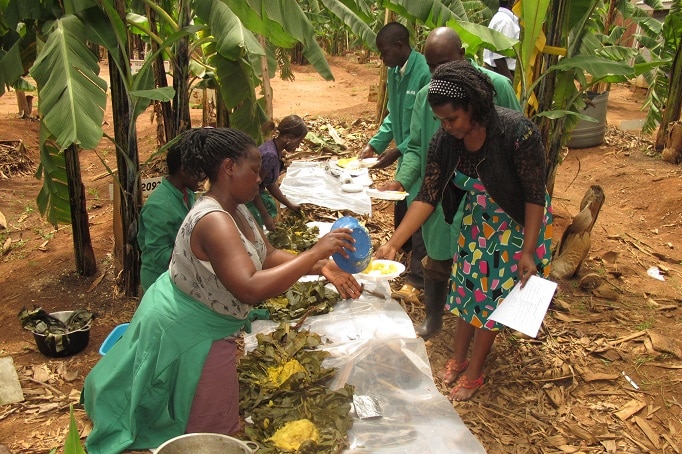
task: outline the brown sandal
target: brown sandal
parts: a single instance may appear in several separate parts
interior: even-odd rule
[[[484,376],[482,373],[478,378],[474,380],[470,380],[464,375],[460,377],[455,385],[451,391],[449,395],[449,400],[454,400],[453,395],[462,389],[472,390],[471,395],[465,399],[460,399],[457,401],[465,401],[470,399],[474,395],[476,391],[484,385]]]
[[[445,384],[448,385],[452,384],[461,373],[466,370],[469,364],[469,360],[465,360],[461,363],[459,363],[455,360],[451,358],[446,362],[445,369],[442,375],[442,379]]]

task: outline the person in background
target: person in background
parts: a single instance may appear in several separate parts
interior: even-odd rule
[[[499,32],[512,39],[519,39],[520,33],[520,27],[518,17],[512,12],[512,8],[516,0],[500,0],[498,9],[489,22],[488,28]],[[495,53],[488,49],[484,49],[483,58],[485,65],[489,68],[507,77],[513,82],[516,65],[516,59],[508,57]]]
[[[166,159],[168,174],[157,188],[151,193],[141,209],[137,239],[141,254],[140,282],[144,293],[156,279],[168,268],[177,232],[185,217],[195,202],[195,192],[199,190],[199,184],[204,179],[203,175],[188,172],[182,165],[180,148],[176,143],[169,148]]]
[[[274,137],[260,145],[259,149],[262,157],[260,193],[248,207],[260,225],[264,225],[269,232],[275,231],[275,221],[278,211],[278,206],[275,200],[295,212],[300,212],[300,206],[290,201],[281,191],[279,187],[279,176],[284,170],[284,152],[291,153],[295,152],[307,134],[308,129],[303,119],[296,115],[289,115],[281,120],[275,128],[274,123],[270,123],[276,132]]]
[[[86,439],[87,453],[109,453],[155,448],[168,439],[187,433],[205,432],[231,434],[240,429],[236,337],[242,328],[249,330],[251,320],[264,314],[254,306],[287,290],[304,274],[322,274],[336,287],[342,298],[358,297],[363,290],[353,276],[340,270],[329,258],[336,251],[347,257],[347,250],[354,250],[351,229],[337,229],[323,236],[311,249],[296,255],[274,248],[245,205],[259,193],[261,156],[253,140],[241,131],[229,128],[201,128],[184,131],[179,144],[183,152],[183,162],[188,171],[205,173],[210,183],[208,191],[195,203],[179,229],[169,269],[156,280],[144,295],[125,333],[98,362],[85,379],[81,400],[94,427]]]
[[[416,329],[416,334],[426,340],[439,332],[442,327],[444,308],[448,292],[448,284],[463,212],[459,208],[451,225],[446,223],[443,217],[442,206],[438,202],[434,211],[421,227],[427,255],[423,260],[424,278],[424,304],[426,308],[426,318]],[[441,123],[433,114],[427,100],[429,86],[425,86],[418,93],[415,101],[410,128],[410,136],[400,169],[396,174],[395,180],[385,183],[380,190],[408,191],[408,203],[414,200],[421,186],[425,170],[429,143]],[[448,27],[438,27],[430,32],[425,42],[424,53],[428,66],[432,72],[440,65],[448,62],[463,60],[466,54],[460,38],[456,31]],[[479,67],[469,59],[471,64],[490,78],[494,88],[494,104],[520,111],[522,110],[516,97],[510,80],[494,71]]]
[[[385,25],[377,34],[376,43],[383,63],[389,68],[387,77],[388,113],[377,132],[360,153],[359,158],[364,159],[379,154],[379,159],[373,168],[384,168],[398,160],[397,168],[400,169],[403,154],[406,150],[413,107],[417,92],[430,81],[430,72],[424,56],[412,48],[409,41],[409,30],[404,26],[396,22],[392,22]],[[400,298],[416,303],[423,284],[423,274],[421,260],[426,254],[421,232],[417,230],[409,244],[404,245],[403,250],[411,253],[405,277],[405,283],[400,290],[392,294],[392,298]],[[407,208],[407,202],[404,200],[396,202],[394,210],[394,226],[398,226]],[[392,140],[395,144],[395,148],[387,149]]]
[[[431,140],[423,182],[419,193],[410,206],[403,221],[389,241],[377,250],[377,258],[392,258],[401,244],[425,222],[441,200],[445,220],[450,223],[463,202],[463,214],[450,281],[448,308],[458,317],[454,339],[453,355],[446,368],[449,373],[444,380],[448,384],[455,383],[449,395],[450,400],[467,401],[484,383],[483,367],[497,335],[503,326],[488,318],[519,280],[522,286],[536,273],[547,276],[549,272],[552,218],[545,177],[545,154],[537,127],[520,112],[493,105],[493,85],[488,77],[464,59],[439,65],[434,72],[427,98],[433,112],[442,125]]]

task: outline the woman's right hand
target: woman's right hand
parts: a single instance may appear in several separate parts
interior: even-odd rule
[[[394,260],[397,253],[397,249],[389,243],[385,243],[376,250],[373,257],[375,259],[381,259]]]
[[[276,226],[273,218],[269,215],[263,217],[263,221],[266,228],[268,232],[274,232],[276,228]]]
[[[349,257],[348,252],[345,250],[355,251],[355,239],[351,236],[352,230],[347,228],[340,228],[332,231],[320,238],[313,248],[321,253],[321,258],[326,258],[337,252],[347,258]]]

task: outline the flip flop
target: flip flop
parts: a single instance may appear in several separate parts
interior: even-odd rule
[[[451,385],[459,375],[461,373],[466,370],[469,364],[469,360],[465,360],[461,363],[459,363],[455,360],[451,358],[446,362],[445,369],[442,375],[442,379],[445,384]]]
[[[465,401],[470,399],[474,395],[476,391],[484,385],[484,376],[482,373],[478,378],[474,380],[470,380],[464,375],[460,377],[455,385],[451,391],[449,396],[449,400],[453,401],[453,394],[455,394],[462,389],[473,390],[472,394],[466,399],[462,399],[458,401]]]

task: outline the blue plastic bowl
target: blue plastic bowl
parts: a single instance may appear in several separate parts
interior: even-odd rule
[[[100,347],[99,351],[100,355],[104,356],[111,348],[122,336],[127,329],[130,323],[124,323],[115,327],[109,334],[104,341]]]
[[[352,230],[351,234],[355,240],[354,246],[357,250],[353,251],[345,249],[349,256],[347,259],[339,253],[332,254],[332,258],[341,270],[353,274],[358,273],[365,269],[371,261],[372,251],[371,239],[367,230],[356,218],[349,216],[344,216],[336,221],[332,226],[331,230],[339,228],[348,228]]]

